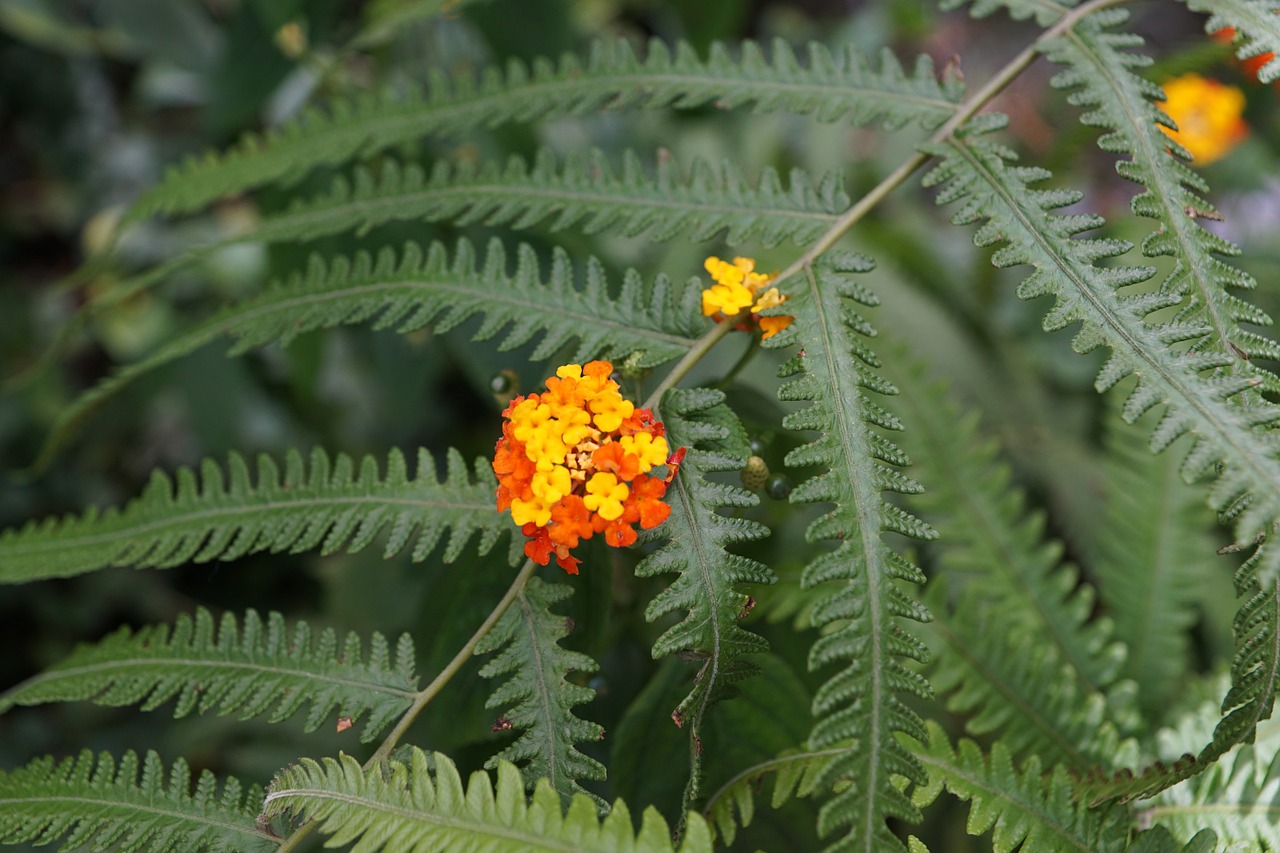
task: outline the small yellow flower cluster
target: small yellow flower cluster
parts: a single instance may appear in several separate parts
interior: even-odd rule
[[[662,500],[668,480],[646,475],[657,466],[667,465],[669,477],[679,461],[669,451],[662,424],[654,420],[650,409],[639,409],[622,397],[609,362],[595,361],[583,365],[571,364],[560,367],[544,393],[515,398],[505,412],[503,435],[496,446],[493,467],[499,481],[497,500],[499,511],[510,509],[513,520],[530,539],[524,552],[544,566],[553,555],[565,570],[576,575],[578,562],[568,552],[581,541],[601,532],[610,546],[623,547],[636,541],[635,523],[647,530],[663,522],[671,510]]]
[[[1186,74],[1161,84],[1167,96],[1162,108],[1178,126],[1177,132],[1162,128],[1164,132],[1190,152],[1198,164],[1208,164],[1223,157],[1248,135],[1249,127],[1242,118],[1246,101],[1244,93],[1240,89],[1193,74]]]
[[[736,257],[731,264],[713,256],[705,260],[704,267],[716,284],[704,290],[702,296],[702,311],[705,317],[719,313],[725,318],[736,317],[749,307],[753,318],[767,339],[789,326],[794,319],[789,316],[758,317],[758,312],[781,304],[788,298],[775,287],[766,287],[772,280],[771,276],[755,272],[755,263],[752,258]]]

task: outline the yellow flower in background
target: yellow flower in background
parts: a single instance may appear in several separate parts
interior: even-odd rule
[[[731,264],[714,256],[706,259],[704,267],[716,284],[704,290],[702,296],[702,312],[706,317],[719,313],[725,318],[734,318],[750,306],[752,318],[763,332],[763,338],[769,338],[786,328],[794,319],[789,316],[758,317],[758,312],[781,304],[788,298],[775,287],[764,289],[772,280],[772,276],[756,272],[753,258],[736,257]]]
[[[1194,74],[1186,74],[1163,83],[1166,98],[1163,109],[1178,126],[1177,132],[1162,128],[1166,134],[1189,151],[1198,164],[1208,164],[1223,157],[1248,135],[1249,129],[1242,117],[1246,101],[1244,93],[1240,89]]]

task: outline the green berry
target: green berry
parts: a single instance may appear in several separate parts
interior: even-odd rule
[[[766,494],[770,497],[776,500],[786,500],[792,491],[792,484],[788,476],[779,472],[769,477],[765,485]]]

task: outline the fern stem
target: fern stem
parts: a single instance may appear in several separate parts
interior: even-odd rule
[[[371,757],[363,765],[365,771],[387,759],[403,736],[425,708],[470,659],[478,645],[522,592],[539,564],[529,558],[501,599],[475,632],[454,657],[424,689],[417,693],[413,704],[404,714]],[[313,830],[316,824],[312,821],[300,827],[281,844],[275,853],[291,853]]]
[[[1071,30],[1080,20],[1095,12],[1129,1],[1125,0],[1092,0],[1066,14],[1005,65],[979,90],[960,104],[956,111],[929,139],[927,144],[937,144],[947,140],[1034,62],[1040,53],[1041,45]],[[797,274],[830,248],[846,233],[914,173],[932,158],[931,154],[917,152],[904,162],[839,217],[817,241],[778,276],[774,281],[781,282]]]
[[[723,338],[733,329],[734,323],[726,321],[717,324],[700,338],[663,379],[644,401],[642,408],[651,408],[658,404],[665,392],[673,387]]]

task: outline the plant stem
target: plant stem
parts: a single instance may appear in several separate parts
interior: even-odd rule
[[[500,601],[455,656],[423,690],[416,694],[414,701],[374,753],[363,765],[365,771],[389,757],[405,733],[429,703],[461,669],[471,657],[476,647],[490,631],[523,590],[538,565],[531,559],[526,562]],[[277,849],[276,853],[288,853],[296,848],[299,843],[313,831],[315,822],[308,822],[292,833]]]
[[[1093,0],[1068,12],[998,71],[985,85],[961,104],[953,115],[932,134],[927,143],[942,142],[953,134],[1001,92],[1037,58],[1042,44],[1059,36],[1073,27],[1083,18],[1102,9],[1122,3],[1129,0]],[[838,240],[917,170],[933,157],[929,153],[917,152],[892,172],[852,206],[806,251],[776,277],[775,281],[780,282],[796,274],[833,246]]]
[[[642,408],[653,408],[659,403],[663,394],[681,379],[724,337],[732,330],[734,324],[727,320],[719,323],[702,336],[644,401]]]

